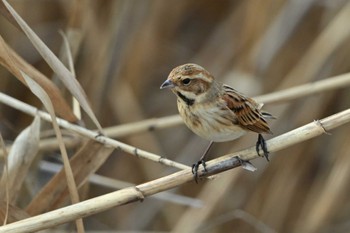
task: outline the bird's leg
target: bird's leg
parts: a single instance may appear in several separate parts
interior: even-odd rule
[[[260,148],[263,150],[264,156],[268,162],[269,160],[269,151],[267,149],[265,140],[261,134],[258,135],[258,140],[256,144],[256,151],[259,156],[263,156],[259,154],[261,153],[259,152]]]
[[[197,184],[198,182],[198,169],[201,164],[202,164],[205,172],[207,171],[206,169],[206,165],[205,158],[209,151],[213,143],[213,141],[210,141],[210,142],[203,154],[199,160],[199,161],[192,165],[192,172],[194,176],[194,178],[196,182]]]

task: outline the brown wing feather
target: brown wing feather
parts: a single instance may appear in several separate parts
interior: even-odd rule
[[[253,99],[246,97],[238,92],[232,88],[228,86],[224,85],[225,92],[223,98],[226,102],[228,108],[234,112],[237,118],[238,123],[244,128],[251,131],[258,133],[272,133],[266,121],[263,116],[262,112],[260,111],[259,106]]]

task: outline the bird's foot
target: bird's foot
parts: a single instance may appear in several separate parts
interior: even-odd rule
[[[259,156],[263,156],[260,154],[260,148],[261,148],[264,154],[263,155],[266,159],[268,162],[269,160],[269,150],[268,152],[265,140],[261,134],[258,135],[258,140],[256,144],[256,151]]]
[[[195,182],[198,183],[198,170],[200,165],[202,164],[203,167],[205,172],[207,172],[206,165],[206,164],[205,160],[201,159],[203,160],[200,160],[194,164],[192,166],[192,171],[194,178]]]

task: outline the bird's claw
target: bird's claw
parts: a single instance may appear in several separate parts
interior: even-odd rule
[[[256,144],[256,151],[259,156],[262,156],[259,151],[260,151],[260,147],[262,149],[264,154],[262,155],[267,159],[265,160],[269,161],[269,150],[268,152],[265,140],[261,134],[258,135],[258,140]]]
[[[194,177],[195,182],[198,183],[198,170],[200,165],[202,164],[203,167],[205,172],[207,172],[206,165],[206,164],[205,160],[199,160],[199,161],[192,165],[192,173]]]

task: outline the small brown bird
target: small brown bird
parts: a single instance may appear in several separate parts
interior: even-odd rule
[[[259,156],[260,156],[259,150],[260,146],[267,161],[269,153],[266,147],[265,141],[261,134],[264,133],[271,134],[271,132],[266,119],[270,118],[274,118],[271,114],[261,111],[262,104],[258,104],[252,99],[245,96],[229,86],[215,81],[214,77],[206,70],[202,67],[196,64],[184,64],[173,69],[170,73],[167,80],[161,85],[160,89],[170,88],[177,97],[177,103],[179,112],[184,122],[193,132],[201,137],[210,141],[210,145],[199,161],[193,165],[193,171],[196,177],[199,164],[201,164],[205,167],[205,162],[204,158],[210,147],[213,142],[221,142],[234,140],[240,137],[249,131],[258,133],[258,140],[256,144],[256,149]]]

